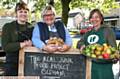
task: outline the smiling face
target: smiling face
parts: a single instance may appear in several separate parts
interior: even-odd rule
[[[90,14],[89,18],[90,22],[94,25],[93,26],[97,28],[101,26],[102,23],[103,25],[104,18],[103,20],[103,16],[99,9],[95,9],[91,11]]]
[[[90,20],[90,21],[93,25],[95,27],[100,26],[102,21],[102,19],[98,13],[96,11],[92,16]]]
[[[52,10],[47,10],[43,16],[43,18],[44,22],[48,25],[52,25],[54,23],[55,19],[55,15]]]
[[[28,5],[23,2],[20,2],[16,4],[15,10],[17,21],[19,24],[25,24],[27,22],[28,18],[28,14],[29,10],[27,6]]]
[[[22,23],[27,22],[28,18],[28,10],[24,9],[21,9],[16,12],[18,22]]]

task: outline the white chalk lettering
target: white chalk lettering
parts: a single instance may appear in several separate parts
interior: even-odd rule
[[[44,56],[43,58],[43,62],[52,62],[65,63],[73,63],[72,59],[68,57],[56,57],[48,56]]]
[[[69,65],[71,64],[63,64],[55,63],[57,64],[53,63],[50,65],[51,70],[52,69],[63,70],[68,70],[69,69]]]
[[[45,75],[49,75],[58,76],[64,76],[65,75],[64,71],[60,70],[62,71],[54,70],[46,69],[42,69],[41,72],[41,74]]]
[[[36,70],[38,66],[37,59],[37,57],[33,56],[29,56],[31,60],[31,62],[33,65],[33,69]]]
[[[49,68],[49,67],[48,63],[39,63],[39,68]]]

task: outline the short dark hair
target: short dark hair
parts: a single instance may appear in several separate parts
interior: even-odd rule
[[[16,4],[15,11],[16,12],[19,10],[24,9],[29,11],[29,10],[26,3],[22,2],[20,2]]]
[[[104,20],[104,18],[100,10],[98,9],[94,9],[90,12],[89,21],[91,19],[93,14],[96,13],[98,13],[99,17],[100,15],[101,20],[101,24],[103,24]]]

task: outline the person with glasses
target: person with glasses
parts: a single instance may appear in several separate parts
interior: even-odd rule
[[[35,27],[33,31],[32,38],[33,45],[38,48],[43,49],[43,50],[48,52],[49,53],[53,53],[57,51],[62,52],[67,51],[72,45],[72,40],[68,31],[62,21],[56,20],[55,19],[56,15],[55,8],[54,10],[53,6],[49,5],[45,7],[42,12],[42,20],[44,21],[38,22],[35,26]],[[48,44],[48,41],[53,38],[54,40],[55,38],[62,39],[64,43],[63,45],[59,46],[58,46],[54,44]]]
[[[2,31],[2,47],[6,54],[6,58],[5,71],[5,75],[8,76],[17,76],[18,74],[18,67],[19,51],[20,49],[27,46],[32,46],[32,43],[30,39],[31,39],[32,34],[32,30],[33,28],[30,23],[26,22],[28,21],[28,14],[29,10],[27,6],[28,5],[23,2],[20,2],[16,4],[15,10],[16,16],[16,20],[9,23],[7,23],[3,26]]]

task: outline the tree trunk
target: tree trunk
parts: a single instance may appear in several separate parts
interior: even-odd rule
[[[62,20],[67,27],[68,18],[69,10],[70,12],[69,3],[72,1],[70,0],[61,0],[62,6]]]
[[[54,0],[49,0],[49,3],[47,4],[54,6]]]

